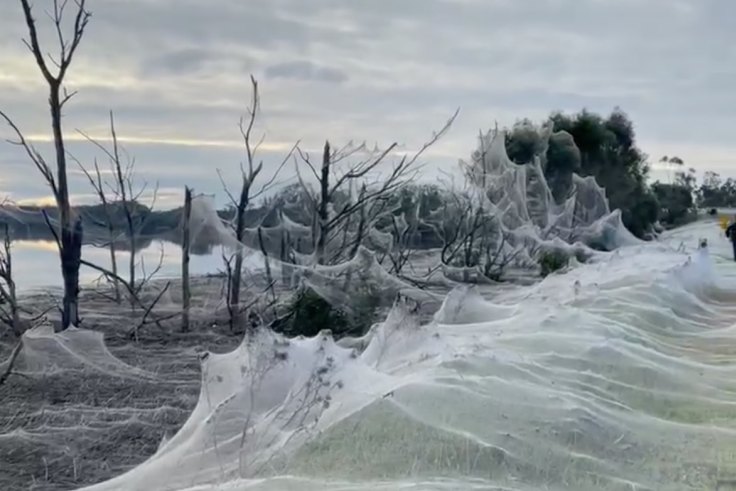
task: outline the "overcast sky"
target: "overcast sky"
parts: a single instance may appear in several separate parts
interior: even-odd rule
[[[299,138],[306,148],[318,148],[325,138],[340,144],[352,139],[385,145],[394,141],[415,149],[459,107],[462,111],[452,130],[428,155],[432,168],[450,168],[472,151],[478,130],[528,117],[540,121],[553,110],[576,111],[584,107],[606,114],[619,105],[635,122],[640,147],[656,161],[662,154],[677,154],[693,167],[736,176],[736,30],[736,1],[719,0],[87,0],[94,15],[68,77],[69,88],[80,92],[67,106],[64,123],[71,138],[76,127],[96,136],[105,135],[108,110],[116,112],[118,130],[144,179],[160,182],[163,203],[177,205],[183,184],[193,185],[197,191],[222,194],[215,170],[220,167],[228,179],[236,174],[241,155],[237,122],[249,97],[249,73],[260,81],[263,113],[258,132],[266,134],[264,161],[270,166]],[[20,39],[26,35],[19,0],[2,0],[0,7],[0,107],[13,116],[25,132],[41,140],[50,136],[45,90],[41,76]],[[48,196],[34,169],[14,147],[1,143],[0,148],[0,193],[21,200]],[[70,148],[82,160],[89,163],[95,154],[89,144],[76,142]],[[89,190],[77,175],[71,188],[78,201],[89,199]],[[49,25],[43,11],[52,0],[34,0],[38,22]],[[54,37],[43,37],[50,51]]]

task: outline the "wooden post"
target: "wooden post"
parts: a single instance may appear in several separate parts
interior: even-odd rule
[[[185,196],[184,211],[182,227],[182,295],[182,320],[181,329],[183,333],[189,331],[189,315],[191,295],[189,281],[190,240],[190,221],[191,215],[192,193],[191,188],[185,187]]]

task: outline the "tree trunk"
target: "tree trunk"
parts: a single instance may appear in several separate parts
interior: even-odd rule
[[[286,232],[282,229],[281,235],[280,246],[280,258],[281,262],[282,274],[282,282],[283,286],[287,288],[291,288],[291,282],[290,280],[292,272],[292,269],[288,262],[290,262],[287,247],[290,242],[288,232]],[[282,222],[283,224],[283,217]]]
[[[259,225],[257,232],[259,246],[264,257],[264,261],[267,286],[268,284],[271,291],[275,301],[275,294],[273,288],[273,282],[271,269],[268,255],[263,238],[262,229]]]
[[[130,287],[133,291],[137,293],[136,287],[136,283],[135,260],[135,240],[134,236],[131,236],[130,241],[129,272]],[[135,307],[134,301],[131,297],[131,308],[134,309]]]
[[[235,328],[239,324],[240,310],[240,300],[241,280],[243,261],[242,250],[239,249],[236,253],[234,268],[231,275],[230,292],[229,300],[230,324],[231,328]],[[250,182],[244,178],[243,185],[241,191],[240,199],[238,203],[236,219],[236,228],[235,232],[237,241],[242,244],[245,224],[245,212],[249,203],[249,198]]]
[[[230,302],[231,322],[231,326],[234,327],[238,324],[240,311],[240,300],[241,278],[243,261],[242,252],[239,250],[236,252],[235,263],[231,276],[230,295],[229,304]]]
[[[71,325],[77,325],[79,321],[78,308],[79,282],[79,272],[81,256],[82,234],[82,223],[79,217],[72,226],[66,167],[66,157],[61,124],[61,115],[60,84],[56,82],[50,85],[50,96],[49,100],[57,164],[57,180],[56,199],[59,212],[60,246],[60,255],[64,289],[63,308],[61,330],[65,330]]]
[[[323,160],[320,179],[320,193],[321,195],[318,212],[318,236],[315,251],[318,264],[324,264],[325,247],[329,230],[327,229],[328,225],[328,207],[330,198],[329,191],[330,155],[330,147],[329,142],[326,142],[324,147]]]
[[[183,221],[182,228],[182,317],[181,331],[186,333],[189,329],[189,317],[191,293],[190,294],[189,275],[190,245],[190,226],[192,193],[190,188],[185,187],[185,200]]]
[[[357,236],[353,245],[349,253],[348,260],[353,259],[356,255],[363,241],[363,237],[366,232],[366,226],[365,205],[361,205],[359,209],[359,221],[358,225]],[[366,188],[364,184],[359,195],[359,200],[362,201],[364,197],[366,190]],[[348,228],[348,225],[346,225],[346,232]]]
[[[133,210],[129,209],[136,204],[128,201],[130,197],[126,197],[124,189],[125,184],[121,177],[120,184],[121,191],[123,198],[123,208],[125,211],[125,218],[128,229],[128,246],[130,249],[130,259],[128,262],[128,282],[131,290],[137,293],[135,282],[135,264],[136,232],[135,227],[133,224]],[[130,300],[130,308],[134,310],[135,308],[135,301],[132,297]],[[119,162],[117,165],[120,166]]]
[[[61,229],[61,236],[62,247],[61,252],[61,262],[64,290],[62,320],[61,330],[66,330],[70,325],[78,326],[79,322],[79,309],[78,305],[79,285],[79,272],[81,261],[81,252],[83,233],[81,218],[77,217],[74,223],[74,229]]]
[[[20,337],[23,333],[17,300],[16,286],[14,281],[10,280],[8,285],[9,287],[9,294],[11,298],[10,306],[11,314],[12,330],[15,336]]]
[[[114,293],[115,302],[120,304],[121,300],[120,286],[117,278],[118,274],[118,270],[116,262],[116,249],[114,241],[114,233],[111,229],[110,234],[110,248],[111,265],[112,271],[115,276],[112,281],[113,281]]]
[[[8,225],[4,223],[4,242],[3,247],[5,256],[6,270],[7,277],[5,278],[8,288],[8,300],[10,311],[10,316],[11,328],[15,336],[20,337],[22,333],[17,297],[17,290],[13,275],[13,264],[11,248],[10,233]]]

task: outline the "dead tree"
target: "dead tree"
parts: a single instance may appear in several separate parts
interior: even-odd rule
[[[463,191],[448,194],[442,209],[438,211],[435,217],[426,222],[442,241],[443,245],[440,253],[442,265],[463,269],[460,281],[471,282],[487,279],[495,281],[499,280],[509,264],[516,259],[520,251],[512,248],[509,242],[510,233],[505,230],[499,213],[487,207],[477,192]],[[479,276],[473,277],[470,271],[475,271]]]
[[[185,191],[185,198],[184,211],[182,225],[182,318],[181,329],[183,333],[189,331],[189,318],[191,294],[190,290],[189,277],[190,243],[190,228],[192,197],[192,190],[186,186]]]
[[[304,191],[308,197],[313,209],[313,247],[316,264],[324,264],[347,259],[341,251],[331,257],[326,254],[330,244],[348,228],[352,215],[370,210],[372,216],[359,218],[357,232],[358,236],[353,239],[359,246],[369,228],[384,209],[381,202],[388,201],[391,195],[398,191],[416,177],[420,168],[419,158],[448,131],[458,114],[459,109],[415,154],[404,156],[388,170],[384,176],[377,177],[373,183],[366,184],[367,179],[381,171],[389,157],[399,146],[395,142],[382,151],[369,151],[364,144],[353,148],[349,145],[337,150],[332,150],[329,142],[325,143],[322,154],[322,160],[319,172],[311,160],[309,154],[299,150],[300,159],[312,173],[318,184],[318,192],[313,192],[303,179],[297,165],[297,175]],[[361,191],[356,199],[341,199],[356,184],[361,186]],[[366,154],[370,157],[351,162],[355,157]],[[358,251],[354,243],[349,251]]]
[[[0,321],[6,324],[12,331],[14,335],[18,337],[22,335],[22,331],[20,323],[20,313],[16,293],[16,285],[13,276],[13,268],[11,248],[11,242],[8,225],[4,223],[4,233],[2,250],[0,250]]]
[[[79,272],[81,256],[82,234],[81,218],[73,216],[68,190],[66,152],[62,129],[62,110],[67,102],[74,96],[75,92],[68,92],[64,86],[64,79],[82,39],[91,14],[85,7],[85,0],[75,0],[76,11],[71,41],[63,31],[63,20],[68,1],[53,0],[53,10],[50,14],[58,38],[59,52],[56,57],[49,54],[45,56],[46,51],[40,46],[36,25],[29,0],[20,0],[30,38],[23,41],[31,52],[49,88],[49,102],[56,160],[56,171],[55,175],[42,155],[31,145],[27,142],[22,133],[9,116],[0,111],[1,115],[15,132],[17,139],[14,143],[21,146],[41,173],[53,192],[59,214],[58,227],[52,228],[59,249],[64,287],[64,291],[61,330],[79,322],[78,304],[79,286]],[[55,74],[51,70],[49,60],[55,69]]]
[[[258,199],[266,192],[274,186],[281,170],[291,157],[298,143],[294,145],[276,169],[273,175],[266,179],[255,189],[256,183],[263,169],[263,162],[257,159],[257,151],[264,140],[265,134],[257,143],[253,143],[253,132],[260,107],[260,97],[258,89],[258,82],[251,76],[252,93],[250,105],[247,109],[247,120],[241,117],[239,127],[245,150],[245,163],[241,161],[240,165],[241,181],[240,191],[237,198],[229,189],[222,174],[218,171],[224,189],[235,211],[233,226],[236,240],[242,244],[246,230],[246,213],[251,203]],[[239,249],[235,253],[234,262],[225,258],[228,274],[227,305],[230,316],[230,327],[234,328],[241,312],[240,302],[243,261],[243,252]]]
[[[128,290],[139,294],[144,287],[161,268],[163,263],[163,253],[158,264],[150,274],[144,274],[138,281],[136,277],[138,239],[156,203],[158,184],[154,187],[150,205],[143,212],[140,200],[149,185],[145,182],[135,191],[134,186],[135,161],[129,158],[123,163],[122,155],[124,151],[119,144],[112,110],[110,116],[110,133],[112,144],[111,150],[81,131],[77,131],[91,143],[104,152],[108,159],[113,179],[112,183],[103,181],[96,161],[94,177],[77,161],[78,165],[87,177],[91,185],[100,199],[106,217],[112,266],[112,272],[117,275],[116,246],[119,237],[115,232],[115,209],[121,209],[125,222],[125,237],[130,255],[128,263]],[[119,287],[117,280],[113,280],[116,291],[116,297],[119,301]],[[135,308],[136,302],[130,297],[131,308]],[[111,194],[112,200],[107,195],[106,188]]]
[[[95,175],[93,177],[80,163],[79,166],[90,182],[100,200],[103,210],[105,220],[105,224],[108,234],[108,244],[110,255],[111,265],[111,269],[114,276],[111,280],[113,284],[114,299],[117,304],[121,302],[120,284],[117,279],[118,275],[116,245],[116,236],[112,210],[106,194],[104,190],[104,185],[96,158],[94,164]]]
[[[419,219],[418,204],[414,216],[408,221],[405,216],[401,221],[394,215],[391,216],[391,230],[395,240],[394,247],[387,255],[391,263],[391,267],[389,272],[398,276],[402,276],[404,267],[410,262],[412,249],[412,242],[415,238],[418,229]]]

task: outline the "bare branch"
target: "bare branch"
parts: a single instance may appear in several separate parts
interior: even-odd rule
[[[54,238],[58,248],[62,251],[62,243],[58,234],[57,235],[56,227],[53,226],[46,210],[42,210],[42,214],[46,223]]]
[[[304,153],[301,149],[297,147],[297,150],[302,161],[307,164],[310,169],[318,182],[321,180],[320,176],[316,169],[311,162],[308,153]]]
[[[26,141],[23,134],[17,126],[6,113],[0,110],[0,115],[17,135],[18,142],[8,141],[12,144],[23,147],[28,156],[44,177],[50,186],[55,197],[58,201],[58,192],[54,176],[51,170],[39,152],[36,151],[35,148]]]
[[[305,195],[310,202],[313,209],[316,209],[317,204],[315,200],[312,195],[312,192],[304,181],[299,170],[299,166],[295,164],[295,169],[297,176],[298,181]]]
[[[170,282],[167,282],[165,286],[161,290],[149,306],[145,310],[141,320],[139,324],[127,334],[130,335],[128,336],[137,338],[139,330],[145,325],[148,318],[151,314],[156,305],[157,305],[163,296],[168,290],[170,286]],[[163,319],[158,319],[157,322],[161,320]]]
[[[291,148],[288,153],[281,162],[274,173],[269,180],[262,185],[259,191],[252,195],[250,199],[256,199],[263,194],[272,188],[278,176],[288,161],[292,156],[297,149],[300,142],[301,141],[297,141]]]
[[[397,143],[393,143],[375,159],[369,163],[361,163],[343,175],[333,186],[330,192],[331,196],[341,187],[344,182],[350,179],[358,179],[363,177],[378,166],[383,161],[387,155],[397,147]]]
[[[217,169],[216,171],[218,175],[220,181],[222,185],[223,189],[229,198],[233,206],[236,207],[238,203],[235,198],[230,191],[224,179],[220,169]]]
[[[28,0],[21,0],[25,20],[29,31],[30,43],[24,40],[24,42],[34,56],[37,64],[47,82],[51,85],[55,83],[58,84],[57,80],[49,71],[43,56],[39,42],[35,23],[29,2]]]
[[[37,65],[49,85],[57,88],[61,86],[66,72],[81,41],[92,13],[85,9],[85,0],[75,0],[77,9],[71,43],[66,40],[62,28],[64,12],[68,2],[64,0],[59,4],[58,0],[54,0],[54,9],[53,14],[49,15],[52,19],[56,31],[60,54],[58,61],[49,55],[49,57],[58,69],[58,73],[53,75],[46,64],[39,41],[35,22],[29,0],[21,0],[24,16],[29,33],[30,42],[23,41],[34,56]],[[61,104],[62,106],[72,96],[67,96]]]

